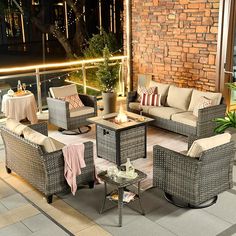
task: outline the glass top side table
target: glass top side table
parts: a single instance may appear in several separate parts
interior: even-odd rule
[[[119,225],[121,228],[122,224],[122,211],[124,203],[123,199],[125,188],[134,184],[138,183],[138,191],[135,195],[135,196],[134,200],[138,199],[140,208],[141,211],[137,211],[143,215],[145,215],[145,213],[142,207],[141,201],[140,190],[140,182],[146,178],[147,176],[146,174],[138,170],[134,170],[138,175],[137,177],[133,179],[116,177],[111,178],[113,177],[108,176],[107,171],[104,171],[97,175],[103,182],[104,180],[104,198],[102,206],[100,212],[101,215],[105,210],[104,210],[106,202],[107,201],[109,196],[111,196],[112,191],[108,193],[107,188],[107,184],[109,184],[113,186],[117,189],[118,193],[118,200],[112,200],[118,203],[119,219]],[[127,205],[128,207],[128,202]]]

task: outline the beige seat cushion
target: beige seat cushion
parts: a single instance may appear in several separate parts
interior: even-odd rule
[[[129,108],[135,110],[139,111],[140,109],[140,102],[130,102],[129,104]],[[141,108],[142,108],[144,113],[149,113],[149,109],[154,107],[152,106],[141,106]]]
[[[70,84],[72,85],[68,85],[59,87],[52,87],[49,89],[51,94],[53,98],[64,97],[73,95],[78,93],[77,90],[76,85],[74,84]]]
[[[215,106],[215,105],[219,105],[222,97],[222,94],[220,93],[206,92],[195,90],[193,90],[190,103],[188,110],[189,111],[193,111],[195,106],[196,106],[198,102],[201,97],[205,97],[209,99],[213,100],[213,101],[212,105]]]
[[[225,134],[221,134],[213,136],[212,137],[195,140],[191,146],[187,154],[187,156],[193,157],[196,158],[200,157],[202,152],[210,149],[227,143],[230,142],[231,136],[229,133],[223,133]]]
[[[179,113],[184,111],[183,110],[175,108],[169,107],[151,107],[149,110],[149,114],[154,116],[159,117],[161,118],[170,120],[173,114]]]
[[[75,110],[70,111],[70,117],[76,117],[89,114],[92,113],[94,113],[94,108],[92,107],[84,106],[82,107],[81,107]]]
[[[14,119],[7,119],[6,122],[6,128],[15,133],[18,135],[22,135],[23,134],[23,130],[28,126],[22,124]]]
[[[56,150],[60,150],[65,146],[67,146],[63,143],[59,142],[60,141],[53,139],[55,138],[50,138],[55,146]]]
[[[196,127],[197,123],[197,117],[193,115],[193,112],[185,112],[181,113],[173,114],[171,118],[172,120],[183,124],[191,126]]]
[[[171,85],[168,92],[167,101],[168,106],[180,109],[187,111],[187,110],[189,106],[191,96],[192,92],[192,89],[186,88],[182,88],[176,87],[172,85]]]
[[[43,146],[46,152],[52,152],[57,150],[51,138],[44,135],[28,127],[23,130],[23,132],[24,138],[36,144]]]
[[[170,86],[169,84],[165,84],[154,81],[151,80],[149,86],[151,87],[155,87],[159,88],[156,90],[158,90],[158,94],[161,94],[161,104],[164,105],[165,105],[166,100],[168,92]]]

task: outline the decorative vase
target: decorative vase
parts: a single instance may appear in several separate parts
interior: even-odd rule
[[[130,176],[134,175],[135,170],[133,165],[132,164],[129,157],[128,159],[127,157],[127,162],[125,163],[126,169],[126,174]]]
[[[103,91],[102,96],[104,107],[104,109],[103,114],[107,114],[116,112],[116,104],[117,96],[116,92],[104,92]]]

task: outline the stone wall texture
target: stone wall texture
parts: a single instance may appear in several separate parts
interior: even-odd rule
[[[154,80],[162,82],[175,84],[180,87],[193,87],[205,91],[215,91],[216,69],[217,33],[218,29],[219,4],[219,0],[131,0],[132,8],[132,41],[133,59],[132,63],[133,83],[134,89],[136,86],[138,74],[152,74]]]

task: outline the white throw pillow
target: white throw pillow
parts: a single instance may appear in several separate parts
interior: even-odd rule
[[[207,92],[199,91],[194,89],[192,94],[190,104],[188,110],[189,111],[193,111],[200,98],[201,97],[205,97],[212,100],[213,104],[212,104],[213,106],[218,105],[219,105],[222,97],[222,94],[221,93]]]
[[[171,85],[168,92],[167,101],[167,105],[171,107],[180,109],[185,111],[188,109],[192,92],[192,89],[188,88],[181,88]]]
[[[7,119],[6,122],[6,128],[15,133],[18,135],[22,135],[23,134],[23,130],[28,126],[22,124],[14,119]]]
[[[40,145],[44,147],[45,151],[49,153],[50,152],[56,151],[57,149],[54,144],[53,140],[51,138],[44,135],[28,127],[23,130],[23,132],[24,138],[36,144]]]
[[[206,138],[195,140],[188,151],[187,156],[193,157],[196,158],[200,157],[202,152],[210,149],[227,143],[230,142],[231,136],[229,133],[225,133],[217,135],[207,138]]]
[[[198,110],[201,109],[208,107],[213,106],[213,101],[211,99],[204,97],[200,97],[198,102],[195,106],[193,111],[193,115],[197,117],[198,117]]]

